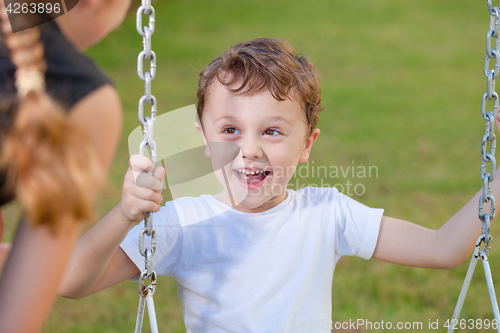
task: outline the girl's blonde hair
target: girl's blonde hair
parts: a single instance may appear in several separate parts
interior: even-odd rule
[[[55,232],[65,221],[93,219],[93,209],[92,200],[102,177],[102,171],[95,151],[83,132],[69,121],[61,106],[46,94],[44,84],[45,61],[43,55],[43,47],[40,42],[40,32],[38,26],[13,34],[5,11],[0,9],[0,37],[9,52],[10,58],[16,67],[15,77],[18,94],[16,99],[10,106],[0,110],[0,117],[12,118],[9,129],[1,135],[0,158],[0,170],[6,170],[7,189],[12,191],[20,202],[27,217],[34,226],[47,225]]]

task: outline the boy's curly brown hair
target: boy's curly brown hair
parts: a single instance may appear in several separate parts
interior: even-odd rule
[[[292,47],[286,42],[281,40],[261,37],[253,40],[239,43],[231,47],[211,63],[200,73],[200,77],[197,96],[198,100],[197,111],[198,117],[201,121],[203,112],[211,84],[217,80],[229,90],[238,94],[247,94],[258,93],[267,89],[277,101],[283,101],[288,98],[295,100],[302,104],[308,124],[309,136],[317,125],[319,114],[323,109],[321,103],[321,90],[317,72],[313,64],[304,56],[296,55]]]

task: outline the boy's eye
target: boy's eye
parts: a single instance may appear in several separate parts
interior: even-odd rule
[[[236,129],[232,127],[228,127],[223,129],[223,133],[230,134],[236,134],[240,132]]]
[[[273,129],[267,129],[264,133],[264,135],[278,135],[280,134],[277,130]]]

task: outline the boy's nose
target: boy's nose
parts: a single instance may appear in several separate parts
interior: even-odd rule
[[[241,153],[243,158],[258,159],[262,157],[263,153],[261,148],[257,140],[250,138],[245,139],[239,142]]]

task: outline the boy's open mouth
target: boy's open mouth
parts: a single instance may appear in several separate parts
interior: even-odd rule
[[[239,181],[243,184],[248,186],[248,188],[256,188],[260,186],[264,181],[271,173],[270,171],[258,170],[235,169],[234,172]]]

